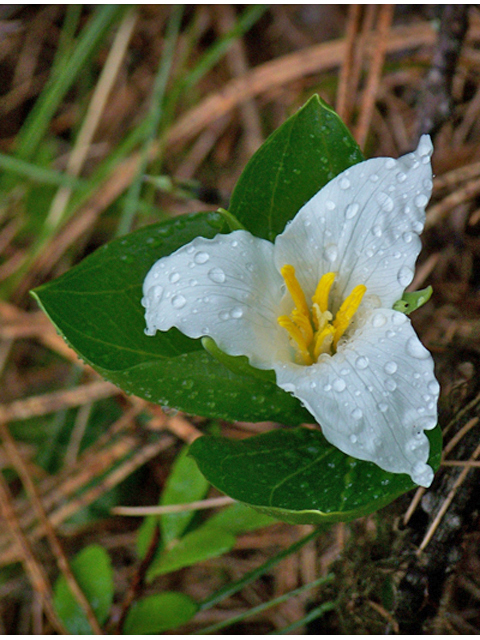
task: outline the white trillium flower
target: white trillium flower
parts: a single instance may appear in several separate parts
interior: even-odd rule
[[[391,308],[412,280],[432,184],[430,137],[423,136],[416,151],[398,159],[374,158],[355,165],[340,174],[308,201],[273,243],[239,230],[210,239],[199,237],[158,262],[150,269],[143,286],[148,336],[175,327],[191,338],[211,337],[222,351],[233,356],[246,355],[254,368],[275,371],[278,386],[297,397],[319,423],[327,440],[349,456],[374,462],[386,471],[409,474],[416,484],[430,486],[434,473],[428,464],[429,442],[424,431],[436,427],[439,386],[435,378],[432,357],[419,341],[407,316]]]

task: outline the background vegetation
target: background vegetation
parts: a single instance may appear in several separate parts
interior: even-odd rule
[[[154,5],[130,7],[122,5],[4,5],[0,12],[0,387],[0,632],[5,633],[219,632],[242,633],[476,633],[480,631],[479,529],[478,511],[480,295],[480,15],[475,5]],[[423,342],[433,353],[442,390],[440,409],[446,444],[442,466],[431,489],[408,494],[380,513],[351,523],[320,528],[279,524],[229,501],[206,485],[184,447],[205,431],[243,438],[279,425],[213,422],[165,409],[124,394],[82,364],[57,334],[27,292],[59,275],[106,242],[135,228],[185,213],[227,206],[232,189],[246,162],[264,139],[315,92],[333,106],[351,129],[366,156],[398,156],[414,148],[420,133],[431,133],[434,143],[434,194],[428,210],[424,244],[412,289],[433,285],[433,299],[412,317]],[[155,515],[147,508],[160,502]]]

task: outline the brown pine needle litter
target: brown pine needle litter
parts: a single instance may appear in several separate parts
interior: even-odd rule
[[[187,5],[182,16],[166,91],[172,98],[153,139],[145,143],[145,128],[173,5],[149,5],[113,10],[101,33],[85,35],[99,14],[93,5],[3,5],[0,9],[0,162],[3,186],[0,213],[0,503],[0,631],[5,634],[71,633],[54,602],[59,576],[64,580],[94,634],[122,632],[139,600],[173,590],[201,603],[199,613],[173,633],[191,633],[212,627],[218,633],[422,634],[480,632],[480,532],[478,514],[480,481],[480,11],[476,5],[272,5],[259,12],[250,28],[240,29],[244,5]],[[378,514],[330,527],[317,536],[312,527],[279,523],[237,535],[231,551],[149,579],[149,572],[162,543],[166,518],[177,515],[199,523],[237,504],[212,488],[197,500],[157,504],[181,450],[209,429],[239,440],[276,425],[205,421],[128,396],[79,360],[28,294],[29,290],[58,276],[112,238],[124,223],[125,201],[144,161],[148,163],[142,201],[134,215],[133,228],[181,214],[224,207],[246,162],[267,136],[315,92],[336,109],[367,156],[399,156],[415,147],[420,132],[433,135],[435,183],[413,289],[433,285],[433,298],[411,317],[423,343],[433,354],[441,387],[440,420],[445,439],[442,465],[431,488],[404,495]],[[111,556],[114,600],[106,617],[99,616],[74,570],[76,555],[90,545],[99,545]],[[152,525],[144,556],[138,554],[139,528]],[[237,589],[214,601],[211,595],[252,573]],[[158,189],[150,178],[160,173],[170,178],[173,189]],[[51,93],[51,78],[65,77],[63,88]],[[237,29],[229,46],[218,45]]]

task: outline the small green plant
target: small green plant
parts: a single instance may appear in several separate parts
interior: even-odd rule
[[[199,213],[144,228],[108,244],[59,279],[37,289],[34,295],[71,346],[103,376],[128,392],[194,414],[233,420],[269,420],[291,425],[319,422],[322,430],[278,429],[241,443],[207,436],[196,441],[190,451],[207,479],[230,496],[285,521],[309,523],[350,519],[372,512],[418,484],[428,486],[439,463],[441,440],[436,424],[439,386],[433,375],[433,360],[416,336],[405,314],[426,302],[429,293],[403,294],[411,280],[431,188],[430,139],[423,136],[416,152],[397,160],[381,158],[365,161],[357,145],[337,115],[316,96],[272,134],[248,163],[233,193],[228,213]],[[146,307],[146,331],[141,303]]]

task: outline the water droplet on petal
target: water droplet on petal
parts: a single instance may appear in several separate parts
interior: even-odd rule
[[[149,297],[153,297],[154,301],[154,302],[158,302],[161,298],[163,294],[163,287],[159,285],[156,285],[148,290],[147,295]]]
[[[361,356],[356,359],[355,364],[356,368],[360,370],[363,370],[367,368],[369,363],[368,358],[363,356]]]
[[[230,316],[229,312],[224,310],[219,312],[219,318],[223,321],[228,320]]]
[[[169,280],[172,284],[178,282],[180,278],[180,274],[178,272],[174,272],[170,274],[169,279]]]
[[[394,380],[390,378],[391,379],[387,379],[385,383],[385,387],[388,391],[392,392],[396,390],[397,386],[397,384]]]
[[[418,359],[426,359],[430,357],[428,350],[424,347],[416,336],[412,336],[407,342],[406,347],[407,354],[412,357]]]
[[[329,244],[325,249],[324,254],[326,259],[332,262],[337,259],[338,253],[338,249],[336,245],[334,244]]]
[[[208,276],[211,281],[215,283],[221,283],[225,282],[226,277],[225,274],[222,269],[218,267],[214,267],[209,271]]]
[[[401,267],[397,275],[397,279],[400,285],[404,287],[408,286],[411,282],[413,278],[414,274],[412,270],[405,265]]]
[[[399,172],[398,174],[397,172],[396,178],[399,183],[403,183],[407,178],[407,175],[403,172]]]
[[[415,205],[419,208],[421,208],[425,207],[428,202],[429,198],[424,194],[419,194],[419,195],[415,197],[414,201]]]
[[[197,253],[196,253],[194,257],[194,262],[198,264],[202,264],[206,263],[209,259],[209,254],[205,252],[201,251]],[[232,245],[233,247],[233,242]]]
[[[332,388],[332,386],[328,383],[326,384],[325,384],[323,388],[325,390],[323,391],[329,392]]]
[[[384,368],[385,372],[389,375],[392,375],[397,371],[398,367],[395,361],[390,361],[385,364]]]
[[[186,303],[186,299],[183,295],[179,294],[172,297],[171,302],[172,306],[176,309],[180,309],[184,307]]]
[[[354,444],[356,443],[358,439],[356,435],[355,434],[351,434],[353,435],[350,435],[349,439],[352,444]]]
[[[391,169],[395,167],[396,163],[396,161],[392,158],[388,158],[385,163],[385,168],[387,169]]]
[[[328,210],[332,211],[336,208],[336,204],[332,201],[331,200],[327,200],[326,205],[325,205]]]
[[[399,326],[404,324],[408,321],[406,315],[400,312],[397,312],[392,315],[392,321],[394,325]]]
[[[346,385],[345,381],[339,378],[337,378],[333,383],[333,389],[338,392],[342,392],[346,387]]]
[[[410,232],[405,232],[402,236],[403,239],[406,244],[410,244],[412,242],[413,238],[413,234]]]
[[[354,218],[357,214],[361,206],[357,203],[352,203],[347,206],[345,213],[345,217],[349,220]]]
[[[359,420],[363,417],[363,413],[361,409],[357,407],[357,408],[354,409],[351,414],[354,419]]]
[[[378,238],[382,236],[382,229],[380,225],[374,225],[372,228],[372,233]]]
[[[416,462],[411,469],[411,476],[413,481],[417,484],[424,486],[430,486],[433,479],[434,474],[432,469],[428,465],[423,462]]]
[[[339,185],[342,190],[346,190],[350,188],[351,184],[349,179],[345,177],[344,177],[342,178],[341,179]]]
[[[230,312],[230,316],[233,318],[238,319],[242,317],[243,315],[243,311],[241,307],[234,307]]]
[[[376,182],[378,182],[379,178],[380,177],[376,174],[371,174],[369,177],[370,180],[375,183]]]
[[[431,394],[436,395],[439,393],[440,389],[439,383],[435,380],[433,380],[429,382],[427,386]]]
[[[375,313],[373,317],[372,318],[372,324],[375,328],[379,328],[385,325],[387,321],[387,320],[384,314],[380,313]]]
[[[381,207],[385,212],[389,212],[393,211],[394,207],[394,202],[392,198],[387,194],[383,192],[379,192],[377,196],[377,201]]]
[[[388,405],[385,403],[379,403],[377,406],[379,410],[380,411],[384,413],[385,412],[388,410]]]

